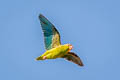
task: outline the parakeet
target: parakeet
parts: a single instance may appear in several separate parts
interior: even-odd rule
[[[74,47],[70,44],[66,44],[62,45],[60,39],[60,35],[58,31],[52,23],[46,18],[41,14],[40,13],[39,17],[42,29],[44,36],[44,40],[46,51],[45,53],[35,59],[38,60],[43,60],[50,59],[63,58],[67,60],[75,63],[79,65],[79,66],[83,66],[83,64],[79,56],[78,56],[74,53],[69,51]]]

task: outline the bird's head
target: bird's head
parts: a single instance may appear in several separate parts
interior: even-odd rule
[[[70,44],[68,44],[70,50],[74,49],[72,48],[74,47]]]
[[[67,44],[67,45],[69,49],[69,51],[73,49],[73,46],[71,44]]]

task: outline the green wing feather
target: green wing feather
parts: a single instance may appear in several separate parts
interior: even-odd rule
[[[56,28],[54,26],[51,22],[46,19],[48,18],[46,18],[41,14],[40,13],[39,17],[41,25],[44,35],[45,46],[46,50],[48,50],[56,47],[60,45],[61,44],[60,39],[60,35]]]
[[[62,57],[69,61],[73,62],[79,65],[79,66],[83,66],[83,64],[79,56],[78,57],[75,53],[71,52],[68,52],[67,54]]]

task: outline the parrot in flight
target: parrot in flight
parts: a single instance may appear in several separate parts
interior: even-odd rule
[[[38,60],[43,60],[50,59],[63,58],[67,60],[75,63],[79,65],[79,66],[83,66],[83,64],[79,56],[78,56],[73,52],[69,52],[72,50],[73,46],[70,44],[66,44],[62,45],[60,39],[60,35],[58,31],[52,23],[46,18],[41,14],[40,13],[39,18],[41,25],[44,36],[44,40],[46,51],[45,53],[35,59]]]

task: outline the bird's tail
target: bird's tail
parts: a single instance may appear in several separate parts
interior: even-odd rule
[[[40,56],[35,59],[37,60],[43,60],[43,57]]]

